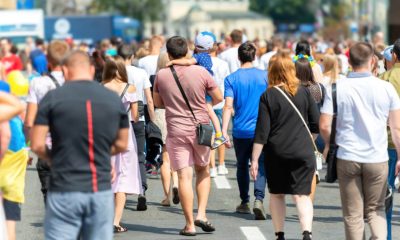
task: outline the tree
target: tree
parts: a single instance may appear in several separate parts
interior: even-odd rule
[[[159,20],[163,13],[160,9],[164,8],[163,7],[161,0],[94,0],[92,4],[93,13],[106,12],[111,12],[115,13],[115,12],[119,13],[123,15],[132,17],[142,21],[155,21]]]
[[[315,23],[315,13],[318,6],[318,1],[314,0],[309,1],[303,0],[250,0],[250,9],[265,15],[272,17],[273,20],[278,23]]]

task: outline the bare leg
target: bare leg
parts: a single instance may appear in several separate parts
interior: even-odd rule
[[[270,211],[275,231],[276,232],[284,232],[284,223],[286,215],[286,211],[285,196],[284,194],[270,194]]]
[[[185,229],[188,231],[194,232],[195,230],[194,222],[193,217],[193,191],[192,187],[193,173],[193,169],[192,167],[188,167],[183,169],[178,170],[179,195],[181,204],[184,214],[186,220],[186,224]]]
[[[206,209],[211,186],[210,187],[211,183],[210,177],[209,170],[208,166],[203,167],[199,166],[195,166],[196,176],[196,189],[198,201],[198,213],[196,219],[201,220],[207,220],[206,215]]]
[[[123,212],[126,200],[126,194],[124,193],[119,192],[115,194],[115,211],[114,222],[114,226],[120,226],[120,222],[122,217]]]
[[[311,232],[312,231],[313,211],[313,204],[311,199],[310,196],[306,195],[293,195],[293,200],[295,201],[297,208],[299,216],[300,223],[301,225],[302,231],[307,231]]]
[[[174,187],[178,187],[178,175],[176,171],[172,171],[171,169],[172,179],[173,188]]]
[[[16,222],[14,221],[8,221],[7,219],[6,224],[7,230],[8,240],[16,240]]]
[[[163,150],[162,155],[163,162],[161,166],[161,179],[163,187],[165,197],[164,199],[170,200],[170,195],[171,175],[171,169],[169,156],[167,151],[166,150],[165,146],[163,146]]]
[[[310,197],[312,202],[314,202],[315,195],[317,183],[316,184],[317,178],[316,180],[316,175],[315,173],[312,181],[311,190],[311,192]]]
[[[215,168],[215,150],[211,150],[210,157],[210,168]]]
[[[225,163],[225,145],[221,145],[218,149],[218,153],[219,165],[224,165]]]

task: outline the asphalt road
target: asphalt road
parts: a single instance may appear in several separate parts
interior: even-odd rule
[[[235,214],[235,207],[240,201],[236,181],[235,160],[233,151],[229,150],[227,154],[227,165],[230,173],[226,177],[219,177],[212,181],[212,190],[209,201],[208,210],[208,217],[217,229],[213,234],[203,233],[199,228],[197,237],[182,237],[177,234],[184,225],[184,217],[180,206],[163,207],[159,204],[163,197],[161,179],[150,179],[147,193],[148,205],[148,210],[143,212],[136,211],[136,196],[129,196],[123,218],[122,224],[128,228],[129,232],[115,235],[115,240],[136,239],[140,240],[185,239],[197,239],[212,240],[221,239],[244,240],[270,240],[275,239],[273,227],[271,220],[255,221],[252,215]],[[338,184],[327,184],[322,182],[318,185],[315,202],[313,232],[313,239],[332,240],[338,240],[345,239],[341,211]],[[17,240],[43,240],[43,224],[44,210],[39,181],[34,167],[30,166],[27,171],[26,180],[26,201],[22,208],[22,221],[17,226]],[[289,195],[287,201],[287,214],[285,232],[287,239],[301,239],[301,231],[297,216],[297,211]],[[400,194],[396,194],[393,222],[394,239],[400,239]],[[268,194],[263,206],[268,210]],[[321,176],[326,175],[321,172]]]

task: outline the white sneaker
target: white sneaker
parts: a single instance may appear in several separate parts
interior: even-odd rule
[[[218,175],[227,175],[228,173],[228,169],[224,166],[226,165],[220,165],[217,167],[218,173]]]
[[[210,168],[210,176],[211,178],[215,178],[217,175],[216,169],[214,168]]]

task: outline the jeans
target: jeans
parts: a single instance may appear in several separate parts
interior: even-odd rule
[[[396,149],[388,149],[389,157],[389,163],[388,183],[391,187],[393,192],[393,197],[395,194],[394,195],[395,190],[395,180],[396,176],[395,175],[395,171],[397,159],[397,154]],[[388,229],[387,228],[388,232],[387,239],[389,240],[393,239],[392,238],[391,224],[392,218],[393,204],[390,209],[386,212],[386,216]]]
[[[114,211],[113,194],[111,190],[94,192],[48,192],[44,230],[45,230],[45,240],[77,240],[80,234],[82,239],[89,240],[96,240],[100,239],[105,240],[113,240],[113,221]]]
[[[235,152],[237,160],[237,180],[241,199],[242,203],[248,203],[250,199],[249,192],[250,179],[249,168],[249,162],[251,158],[254,140],[255,139],[243,139],[233,138]],[[257,180],[254,183],[254,195],[256,199],[263,201],[264,197],[265,197],[266,179],[264,167],[264,156],[262,153],[259,159],[259,164]]]
[[[145,163],[146,159],[145,154],[145,144],[146,140],[145,135],[145,122],[141,121],[140,121],[136,123],[132,123],[137,143],[138,156],[139,166],[142,184],[143,190],[144,193],[146,191],[148,187],[147,183],[147,179]]]
[[[46,198],[50,182],[50,168],[46,161],[41,159],[38,159],[36,166],[36,167],[41,185],[41,190],[44,198],[44,202],[46,205]]]

